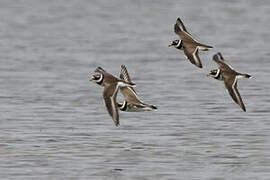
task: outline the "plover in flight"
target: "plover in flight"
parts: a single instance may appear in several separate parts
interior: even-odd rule
[[[91,81],[92,81],[102,86],[104,86],[103,96],[106,107],[108,112],[112,118],[116,126],[120,125],[119,124],[118,103],[117,105],[116,98],[117,94],[119,89],[119,87],[134,87],[132,86],[136,85],[130,82],[126,82],[123,80],[121,80],[108,73],[103,69],[100,67],[98,67],[95,71],[96,74],[93,75],[91,79]]]
[[[176,25],[175,23],[174,28],[175,33],[179,36],[180,39],[179,40],[175,40],[168,46],[170,47],[174,47],[180,50],[183,50],[185,55],[190,61],[193,64],[200,68],[202,68],[202,65],[199,56],[199,50],[206,51],[213,47],[208,45],[202,44],[194,40],[190,33],[187,31],[183,23],[179,17],[176,21]]]
[[[157,107],[153,105],[149,105],[142,102],[139,98],[133,87],[128,87],[120,87],[120,91],[123,95],[125,99],[123,102],[119,103],[118,104],[119,109],[123,111],[132,112],[149,111],[157,109]],[[121,79],[126,82],[131,83],[132,83],[130,77],[126,68],[124,65],[121,65],[120,79]]]
[[[241,107],[243,111],[246,111],[246,109],[239,92],[238,93],[237,84],[237,80],[240,78],[251,78],[251,76],[247,74],[243,74],[235,71],[231,66],[224,62],[224,60],[221,54],[222,53],[218,53],[213,56],[213,60],[218,64],[219,68],[217,69],[212,70],[208,75],[218,80],[224,81],[225,86],[227,89],[230,95],[235,102],[236,103]]]

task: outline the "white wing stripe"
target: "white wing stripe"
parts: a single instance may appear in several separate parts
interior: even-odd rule
[[[113,94],[110,98],[111,99],[111,103],[113,111],[113,119],[114,121],[117,120],[116,117],[117,110],[115,106],[116,102],[115,104],[115,98],[116,94],[118,91],[119,87],[119,83],[118,82],[115,88],[115,90]]]
[[[232,66],[226,63],[232,70],[234,70]]]
[[[241,106],[241,103],[239,95],[236,90],[235,87],[236,81],[237,83],[237,79],[235,76],[235,79],[232,85],[233,92],[235,95],[237,99],[239,105]]]
[[[198,50],[198,45],[193,53],[193,57],[195,61],[196,65],[198,65],[199,67],[200,63],[200,62],[197,57],[196,53]]]
[[[113,115],[113,119],[116,120],[116,112],[115,114],[116,110],[114,100],[114,98],[112,97],[110,97],[111,101],[111,104],[113,112],[112,111]]]

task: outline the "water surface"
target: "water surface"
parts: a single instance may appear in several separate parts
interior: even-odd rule
[[[52,1],[30,0],[24,1],[18,0],[14,1],[2,0],[0,4],[0,113],[1,120],[0,131],[0,179],[91,179],[144,180],[148,179],[193,180],[267,180],[270,176],[270,147],[269,94],[270,82],[269,77],[270,1],[216,1],[212,0],[207,2],[196,0],[178,1],[116,1],[94,0],[69,1],[60,0]],[[158,112],[128,113],[120,112],[120,120],[121,126],[116,128],[104,107],[102,96],[102,88],[88,81],[91,74],[98,65],[118,77],[121,63],[126,65],[133,80],[137,85],[136,90],[144,101],[158,106]],[[248,112],[242,112],[225,91],[223,83],[206,77],[207,72],[218,66],[211,60],[213,54],[222,51],[224,56],[237,71],[254,75],[253,79],[241,80],[237,83]],[[179,15],[193,36],[202,43],[213,45],[215,49],[200,54],[204,69],[197,68],[186,60],[182,52],[168,47],[168,43],[177,38],[173,31],[173,25]]]

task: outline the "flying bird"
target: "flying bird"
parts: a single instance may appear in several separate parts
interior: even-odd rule
[[[98,67],[95,71],[96,75],[95,73],[90,80],[104,87],[103,96],[106,107],[109,114],[112,118],[116,126],[120,125],[119,124],[119,122],[118,105],[116,99],[118,91],[120,87],[131,87],[135,86],[135,84],[121,80],[108,73],[103,69],[100,67]]]
[[[217,69],[211,70],[208,76],[212,77],[218,80],[224,81],[225,86],[227,89],[230,95],[234,101],[236,103],[240,106],[243,111],[246,111],[246,109],[239,92],[237,88],[237,80],[241,78],[251,78],[251,75],[247,74],[243,74],[235,71],[231,66],[224,61],[223,57],[220,52],[213,56],[213,60],[218,64],[219,68]]]
[[[119,109],[123,111],[132,112],[150,111],[153,110],[157,109],[157,107],[153,105],[146,104],[140,100],[138,96],[133,87],[127,86],[125,87],[120,87],[120,91],[123,95],[125,99],[123,102],[119,103],[118,104]],[[121,65],[120,79],[126,82],[131,83],[132,83],[130,77],[126,68],[124,65]]]
[[[201,60],[200,59],[199,54],[199,50],[206,51],[214,47],[208,45],[202,44],[194,40],[190,33],[186,30],[186,28],[180,18],[179,17],[176,21],[176,23],[174,26],[174,31],[179,37],[179,41],[178,39],[173,41],[172,42],[169,46],[170,47],[174,47],[180,50],[183,50],[185,55],[190,61],[193,64],[200,68],[202,68]]]

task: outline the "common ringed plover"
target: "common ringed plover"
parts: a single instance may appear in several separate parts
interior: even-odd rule
[[[132,112],[150,111],[153,110],[157,109],[157,107],[153,105],[149,105],[142,102],[139,98],[133,87],[120,87],[120,90],[123,95],[125,99],[123,102],[119,103],[118,104],[119,109],[123,111]],[[121,79],[126,82],[131,83],[132,83],[130,77],[126,68],[124,65],[121,65],[120,79]]]
[[[250,78],[252,77],[248,74],[243,74],[235,71],[231,66],[226,63],[225,62],[220,52],[213,56],[213,60],[218,64],[219,68],[213,70],[207,75],[214,78],[218,80],[224,81],[225,86],[227,89],[230,95],[235,102],[236,103],[241,107],[243,111],[246,111],[246,109],[239,92],[238,93],[237,84],[237,80],[240,78]]]
[[[179,17],[176,21],[176,23],[174,26],[174,30],[175,32],[179,37],[181,39],[172,41],[172,43],[168,46],[170,47],[174,47],[180,50],[184,50],[184,53],[186,57],[190,60],[190,62],[200,68],[202,68],[202,65],[199,56],[199,50],[206,51],[213,47],[208,45],[202,44],[194,40],[190,33],[187,31],[183,23]]]
[[[103,69],[100,67],[98,67],[95,71],[95,73],[98,73],[92,76],[91,81],[92,81],[102,86],[104,86],[103,96],[106,107],[108,112],[112,118],[116,126],[120,125],[119,124],[119,118],[118,109],[117,105],[116,98],[119,88],[120,87],[131,87],[136,85],[130,82],[126,82],[123,80],[121,80],[108,73]]]

